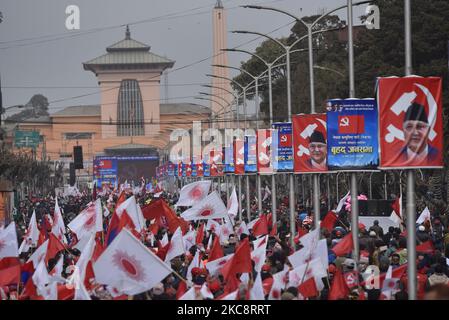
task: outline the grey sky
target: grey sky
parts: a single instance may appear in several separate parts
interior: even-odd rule
[[[84,71],[82,63],[105,53],[105,47],[124,38],[125,30],[121,27],[75,36],[78,32],[85,32],[93,29],[119,25],[179,13],[176,15],[130,26],[132,38],[151,45],[151,51],[176,61],[174,69],[189,65],[212,55],[212,9],[217,0],[128,0],[124,1],[112,0],[1,0],[0,7],[5,19],[0,25],[0,68],[3,90],[3,105],[8,106],[26,103],[33,94],[43,93],[51,102],[62,99],[68,100],[51,103],[49,112],[54,112],[66,106],[82,104],[98,104],[100,100],[96,79],[93,73]],[[284,15],[276,13],[235,7],[245,4],[263,4],[289,10],[301,16],[315,14],[322,8],[330,9],[346,4],[346,0],[222,0],[227,12],[229,30],[241,29],[267,33],[293,20]],[[169,74],[169,98],[195,96],[201,90],[200,83],[208,83],[209,79],[204,74],[211,72],[210,59],[192,66]],[[70,31],[65,28],[65,8],[69,5],[78,5],[81,13],[81,30]],[[228,46],[232,48],[256,37],[250,35],[238,35],[228,34]],[[248,56],[230,53],[230,64],[236,66]],[[292,23],[271,35],[278,36],[288,36]],[[252,51],[263,40],[261,39],[241,47]],[[365,5],[354,10],[355,23],[359,24],[357,18],[364,11]],[[192,98],[181,98],[170,102],[199,102]],[[46,42],[46,35],[53,35],[63,39]],[[95,94],[73,100],[67,98],[91,93]],[[12,87],[55,87],[55,86],[71,88],[9,88]],[[338,12],[342,19],[346,19],[346,11],[342,10]],[[18,42],[11,41],[30,38],[39,38],[34,40]],[[165,91],[161,88],[162,98]]]

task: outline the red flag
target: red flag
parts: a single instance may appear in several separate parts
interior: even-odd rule
[[[117,208],[124,202],[125,202],[126,199],[126,195],[124,191],[122,191],[119,196],[117,200],[115,208]]]
[[[31,277],[30,277],[26,283],[19,297],[19,300],[25,300],[28,298],[32,298],[36,296],[37,296],[37,290]]]
[[[253,226],[252,230],[253,236],[258,237],[256,236],[264,235],[268,234],[268,224],[267,217],[264,213]]]
[[[47,239],[47,235],[46,232],[45,232],[43,227],[41,227],[41,229],[39,231],[39,235],[38,239],[37,246],[38,247],[44,243]]]
[[[50,233],[46,256],[45,258],[45,262],[48,263],[48,260],[55,257],[59,252],[65,249],[65,247],[61,241],[52,233]]]
[[[179,300],[180,297],[184,295],[187,291],[187,286],[185,281],[180,281],[176,294],[176,300]]]
[[[349,289],[347,285],[343,275],[340,269],[337,268],[336,272],[335,272],[333,281],[329,292],[328,299],[329,300],[338,300],[347,298],[349,294]]]
[[[337,256],[343,256],[349,253],[353,250],[354,246],[353,243],[352,234],[350,233],[348,233],[343,239],[332,248],[332,250],[335,254]]]
[[[106,241],[105,246],[109,245],[113,240],[118,233],[119,231],[120,218],[119,218],[118,214],[114,211],[111,218],[109,222],[108,228],[106,236]]]
[[[177,216],[176,214],[168,205],[163,199],[159,199],[146,206],[142,207],[142,212],[145,219],[150,220],[155,219],[160,226],[164,226],[163,219],[164,218],[168,227],[170,232],[174,233],[178,227],[181,227],[183,234],[184,234],[188,231],[189,223],[183,219]]]
[[[394,212],[402,219],[401,214],[402,214],[401,212],[400,197],[397,197],[393,204],[391,206]]]
[[[73,300],[75,292],[75,288],[71,288],[65,284],[58,284],[57,287],[57,296],[58,300]]]
[[[21,277],[21,269],[20,260],[15,257],[9,257],[0,259],[0,286],[6,286],[12,284],[19,284]]]
[[[215,260],[224,256],[222,248],[219,241],[219,237],[217,236],[215,236],[212,247],[210,251],[208,260],[209,262]]]
[[[204,239],[204,223],[201,223],[201,224],[197,231],[196,238],[196,242],[195,242],[198,246],[198,244],[202,244]]]
[[[92,197],[93,201],[96,200],[97,196],[97,191],[96,182],[94,182],[93,188],[93,192]]]
[[[337,220],[338,219],[336,213],[333,211],[329,211],[321,222],[320,226],[322,229],[326,229],[329,231],[331,231],[334,227]]]
[[[248,272],[249,274],[252,270],[251,255],[251,250],[249,240],[249,238],[245,238],[239,245],[236,249],[233,257],[223,266],[221,271],[223,275],[226,280],[231,276],[233,276],[237,273],[243,273]]]
[[[271,230],[270,232],[270,236],[276,236],[277,234],[277,225],[274,225]]]
[[[298,290],[304,298],[309,298],[318,296],[319,293],[315,282],[314,277],[310,277],[310,278],[301,283],[298,287]]]
[[[344,116],[338,116],[338,122],[339,124],[338,129],[338,133],[341,134],[363,134],[365,131],[365,119],[364,115],[346,115]]]
[[[427,253],[433,253],[435,250],[434,246],[431,240],[427,240],[429,241],[424,242],[416,247],[416,251],[418,252]]]

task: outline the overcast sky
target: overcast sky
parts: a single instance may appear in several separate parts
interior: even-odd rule
[[[70,105],[89,104],[99,104],[100,97],[95,75],[83,69],[82,63],[104,54],[106,47],[124,38],[125,32],[124,27],[113,27],[130,23],[132,38],[150,45],[152,52],[168,57],[176,62],[168,77],[170,102],[199,102],[191,97],[203,90],[200,85],[211,81],[205,74],[211,72],[212,38],[212,10],[217,0],[47,0],[1,0],[0,6],[4,19],[0,26],[0,69],[3,91],[3,106],[8,106],[26,103],[33,94],[41,93],[49,99],[51,113]],[[240,8],[237,6],[245,4],[261,4],[281,8],[295,13],[300,16],[316,14],[319,10],[330,9],[346,4],[345,0],[222,0],[224,6],[227,10],[228,30],[240,29],[268,33],[282,26],[284,27],[271,35],[278,37],[288,35],[292,24],[286,25],[293,20],[284,15],[273,12]],[[67,17],[65,10],[68,5],[77,5],[80,9],[81,22],[80,30],[66,30],[65,23]],[[235,47],[256,37],[251,35],[238,35],[228,34],[228,47]],[[243,54],[230,53],[230,65],[237,66],[249,57]],[[252,51],[263,39],[259,39],[240,48]],[[365,6],[354,9],[354,23],[359,24],[357,17],[363,13]],[[339,16],[346,21],[346,10],[339,10]],[[81,98],[72,98],[84,94],[90,94]],[[192,66],[179,70],[175,70],[188,65]],[[161,89],[162,98],[165,90]]]

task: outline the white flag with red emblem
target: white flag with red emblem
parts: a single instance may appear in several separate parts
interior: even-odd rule
[[[188,251],[191,247],[195,245],[196,235],[196,231],[192,229],[190,231],[186,233],[183,237],[185,247],[185,251]]]
[[[261,270],[263,265],[264,265],[266,258],[266,249],[267,241],[263,244],[256,248],[255,246],[254,249],[251,253],[251,258],[254,262],[254,267],[255,271],[259,273]]]
[[[79,241],[87,235],[87,240],[91,234],[103,231],[102,220],[102,209],[101,200],[97,199],[95,203],[91,203],[68,224],[68,227],[76,234]]]
[[[38,241],[39,237],[39,230],[37,226],[36,215],[35,211],[34,210],[26,233],[20,246],[19,250],[19,254],[23,252],[27,252],[32,246],[37,246]]]
[[[208,195],[210,188],[211,184],[211,180],[200,181],[191,183],[185,186],[181,189],[179,199],[175,206],[192,206],[202,200]]]
[[[185,253],[185,247],[183,239],[182,232],[180,227],[178,227],[172,236],[171,240],[170,241],[169,248],[166,255],[165,262],[171,263],[170,262],[172,259]]]
[[[14,222],[12,222],[4,229],[0,230],[0,259],[7,257],[18,257],[18,245],[17,240],[16,227]]]
[[[128,295],[135,295],[149,290],[171,273],[172,269],[154,254],[125,228],[114,238],[114,239],[93,265],[95,276],[98,283],[112,286]]]
[[[238,227],[236,232],[239,238],[243,234],[249,235],[250,233],[246,224],[245,221],[243,221],[239,224],[241,225]]]
[[[217,192],[215,191],[198,203],[191,208],[182,213],[181,216],[184,220],[191,220],[212,219],[216,219],[226,217],[228,213],[226,207]]]
[[[327,270],[323,267],[321,262],[319,258],[318,258],[309,261],[309,262],[299,266],[290,271],[289,276],[289,286],[294,286],[296,287],[307,280],[313,277],[317,286],[318,290],[322,290],[324,287],[322,280],[322,278],[327,277]]]
[[[219,234],[220,229],[220,225],[217,221],[210,219],[207,222],[206,227],[206,231],[210,231],[216,233],[214,234]]]
[[[280,300],[281,296],[281,291],[285,289],[288,281],[288,274],[289,270],[288,269],[277,273],[273,275],[273,282],[269,296],[269,300]]]
[[[225,223],[220,226],[220,244],[224,244],[225,242],[229,240],[229,236],[234,233],[233,231],[233,227],[231,222],[229,219],[225,219],[226,221]]]
[[[47,254],[47,250],[49,242],[48,238],[47,240],[38,247],[30,257],[27,261],[27,262],[31,261],[33,262],[33,266],[36,268],[40,261],[45,258],[46,254]]]
[[[288,258],[293,267],[295,268],[317,258],[320,260],[324,268],[328,268],[328,253],[327,240],[323,239],[318,241],[316,248],[305,247],[293,253],[292,255],[288,256]]]
[[[234,255],[235,254],[231,254],[217,259],[210,262],[206,263],[206,268],[209,272],[212,275],[216,275],[222,268]]]
[[[233,217],[234,217],[237,215],[238,211],[238,200],[236,190],[236,188],[234,187],[230,197],[227,204],[228,214]]]
[[[200,250],[197,249],[195,255],[192,260],[188,267],[186,277],[188,280],[192,280],[192,274],[191,272],[193,268],[197,268],[200,267],[201,260],[200,259]]]
[[[67,244],[67,240],[65,236],[66,230],[62,215],[62,212],[59,206],[57,197],[56,196],[54,213],[53,220],[52,233],[62,242],[66,244]]]

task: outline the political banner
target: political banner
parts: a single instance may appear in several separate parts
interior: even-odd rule
[[[185,164],[186,177],[191,177],[192,175],[192,173],[191,162],[189,162]]]
[[[234,142],[234,152],[235,166],[234,171],[236,175],[243,175],[245,172],[245,155],[244,157],[245,151],[245,145],[244,140],[236,139]]]
[[[328,170],[358,170],[377,169],[379,164],[378,147],[378,134],[377,107],[375,99],[333,99],[328,101],[327,106],[327,135],[328,141],[327,152]]]
[[[183,164],[184,163],[180,162],[178,164],[178,177],[182,177],[183,175]]]
[[[223,152],[220,150],[211,150],[210,153],[210,175],[214,177],[223,175]]]
[[[204,175],[204,165],[202,161],[201,161],[196,164],[196,176],[199,177],[203,177]]]
[[[244,156],[245,166],[244,164],[245,169],[245,173],[257,173],[257,137],[255,136],[245,136],[245,141]]]
[[[179,164],[173,164],[173,175],[174,177],[178,177],[179,175]]]
[[[377,86],[377,97],[379,110],[380,167],[393,169],[406,168],[443,168],[443,130],[442,107],[442,79],[438,77],[422,77],[412,76],[403,78],[392,77],[388,78],[379,78]]]
[[[203,176],[206,177],[210,177],[210,164],[205,161],[203,161]]]
[[[191,165],[191,177],[197,177],[197,164],[194,162],[192,162]]]
[[[301,114],[292,116],[293,134],[294,158],[294,173],[318,173],[327,171],[327,151],[326,114]]]
[[[258,129],[257,132],[257,169],[259,174],[272,174],[273,172],[273,142],[277,137],[275,130],[271,129]]]
[[[234,143],[232,142],[226,146],[225,147],[225,165],[224,172],[227,173],[232,173],[232,175],[235,171],[234,154]]]
[[[293,160],[292,137],[292,124],[287,122],[285,123],[273,123],[272,127],[278,131],[277,134],[278,138],[276,143],[273,144],[273,155],[274,153],[273,167],[274,171],[285,172],[293,172]]]
[[[169,161],[167,171],[167,175],[170,177],[174,175],[174,165],[171,161],[170,163]]]

